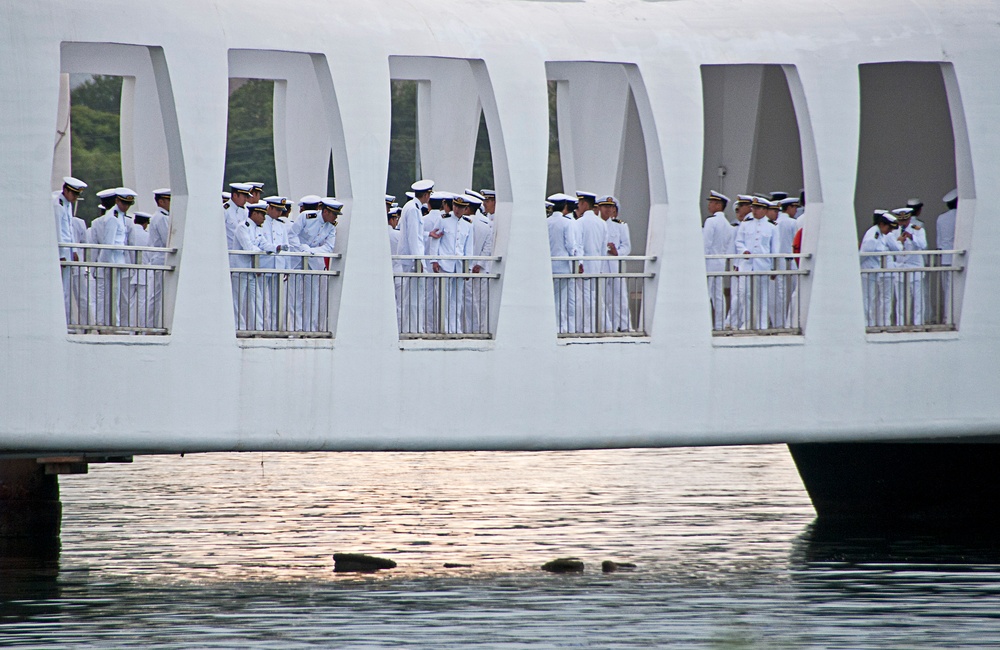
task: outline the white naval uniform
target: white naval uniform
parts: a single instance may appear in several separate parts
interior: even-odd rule
[[[555,212],[546,219],[551,257],[578,256],[582,254],[582,249],[576,236],[576,230],[572,213]],[[553,278],[554,287],[555,307],[559,333],[575,333],[575,295],[574,280],[566,278]],[[552,274],[575,274],[574,262],[570,261],[551,261]]]
[[[425,332],[440,332],[439,310],[441,302],[441,284],[434,279],[422,280],[420,285],[423,296],[424,322]],[[449,215],[440,210],[432,209],[423,218],[424,244],[425,255],[435,254],[431,252],[436,250],[437,238],[431,236],[431,232],[440,231],[443,218]],[[418,267],[422,266],[424,272],[433,272],[430,260],[425,260]]]
[[[150,327],[163,327],[163,271],[150,271],[150,277],[152,284],[151,289],[147,286],[147,294],[149,303],[147,320]],[[159,207],[150,220],[149,231],[149,247],[165,248],[168,246],[170,233],[170,217],[169,212]],[[160,252],[148,253],[148,263],[152,265],[164,265],[166,261],[166,253]]]
[[[629,298],[628,283],[625,278],[609,278],[606,282],[606,323],[612,331],[628,332],[632,330],[631,316],[629,308]],[[609,219],[606,223],[608,231],[608,243],[615,245],[619,257],[629,256],[631,252],[631,245],[629,229],[627,224],[619,219]],[[621,262],[607,261],[605,265],[606,272],[623,272],[628,269]]]
[[[149,287],[152,283],[148,276],[150,272],[142,269],[130,269],[127,275],[128,279],[127,285],[129,312],[127,321],[129,325],[140,327],[149,327],[149,321],[147,312]],[[130,245],[144,247],[149,245],[149,232],[139,224],[132,224],[129,237]],[[131,264],[149,264],[146,252],[130,251],[128,256]]]
[[[403,271],[402,261],[393,259],[392,262],[392,270],[394,275],[394,289],[396,305],[397,327],[399,330],[402,325],[402,278],[395,276],[395,274]],[[395,256],[399,254],[400,230],[387,225],[390,245],[390,255]]]
[[[88,323],[92,308],[88,300],[88,286],[90,282],[90,269],[86,267],[71,267],[70,272],[71,302],[71,323]],[[88,229],[86,223],[83,219],[74,216],[71,221],[73,233],[73,242],[78,243],[88,243]],[[86,249],[80,248],[75,248],[71,250],[76,256],[78,261],[82,262],[86,260]]]
[[[489,280],[478,278],[470,278],[465,280],[464,321],[469,332],[476,333],[488,333]],[[492,223],[488,217],[479,211],[471,217],[473,246],[471,256],[493,256],[494,232]],[[470,272],[478,265],[481,273],[490,273],[492,267],[490,261],[476,261],[468,263]]]
[[[428,255],[455,256],[470,256],[473,249],[472,223],[466,218],[458,218],[451,213],[447,213],[442,216],[438,227],[443,233],[439,239],[431,239]],[[444,278],[434,283],[439,286],[442,304],[441,324],[445,333],[463,333],[462,313],[464,282],[459,278]],[[431,261],[438,264],[443,274],[455,274],[463,271],[463,263],[459,260],[440,259]],[[438,313],[430,313],[428,319],[439,319]],[[431,323],[427,322],[429,331],[437,331],[441,328],[431,329]]]
[[[792,283],[788,281],[796,276],[778,275],[772,284],[775,290],[772,298],[769,294],[769,316],[771,327],[781,328],[788,327],[786,320],[788,309],[789,299],[794,291]],[[780,212],[777,219],[776,225],[778,233],[778,252],[789,255],[793,254],[793,242],[797,227],[797,221],[785,212]],[[786,258],[778,258],[775,262],[775,270],[787,270],[792,267]]]
[[[323,331],[329,331],[328,307],[329,287],[329,278],[324,275],[301,275],[294,295],[291,289],[293,284],[289,282],[289,300],[295,302],[290,310],[295,316],[299,328],[309,332],[321,331],[320,326],[324,325]],[[289,234],[289,242],[295,251],[316,255],[333,255],[336,242],[336,227],[317,214],[304,217],[300,215],[291,228],[295,234]],[[314,271],[327,270],[329,258],[321,257],[306,258],[307,263],[301,266]]]
[[[423,219],[421,204],[416,199],[412,199],[403,206],[398,226],[400,232],[399,255],[425,255]],[[410,333],[421,333],[425,332],[421,312],[423,297],[423,279],[408,277],[403,279],[401,294],[402,305],[401,332]],[[402,272],[411,273],[415,271],[415,260],[401,260]]]
[[[767,301],[769,279],[767,275],[745,277],[736,290],[741,294],[740,301],[743,311],[741,322],[741,329],[767,329],[768,322]],[[764,217],[758,219],[752,218],[741,223],[734,242],[736,251],[741,254],[774,254],[778,252],[778,238],[777,227]],[[743,271],[768,271],[773,269],[773,260],[766,258],[752,258],[739,261],[739,269]]]
[[[936,241],[938,250],[954,250],[955,240],[957,209],[951,209],[938,216],[936,220]],[[952,292],[951,273],[941,273],[941,282],[943,293],[942,313],[939,322],[943,324],[951,324],[953,317],[951,305],[952,301]],[[953,255],[947,254],[941,256],[940,266],[951,266],[953,262]]]
[[[584,278],[580,281],[583,290],[577,293],[577,332],[588,333],[604,330],[603,318],[598,322],[597,315],[605,313],[603,304],[598,304],[597,278]],[[585,214],[576,221],[583,256],[607,256],[607,223],[589,209]],[[583,274],[598,274],[602,272],[603,266],[602,261],[583,261]]]
[[[57,234],[57,243],[62,244],[75,243],[72,223],[73,215],[73,203],[66,199],[61,190],[53,193],[52,201]],[[71,269],[63,266],[61,273],[63,284],[65,313],[69,324],[71,317]],[[58,247],[58,258],[63,261],[71,261],[73,249]]]
[[[231,200],[223,202],[223,214],[227,237],[227,247],[230,251],[236,249],[235,242],[235,236],[239,227],[248,220],[248,211],[246,207],[239,207]],[[237,277],[231,275],[232,290],[234,305],[237,303],[238,281]],[[230,268],[236,268],[233,263],[234,257],[230,255]]]
[[[893,280],[890,273],[865,273],[863,283],[863,294],[866,326],[891,326]],[[903,250],[898,241],[892,234],[882,235],[877,225],[869,228],[861,241],[860,252],[882,252]],[[891,256],[861,257],[861,269],[893,268],[895,264]]]
[[[894,290],[896,306],[896,325],[923,325],[925,321],[925,295],[926,289],[924,280],[927,273],[913,270],[908,272],[895,274]],[[901,228],[889,235],[898,239],[904,230],[911,236],[901,244],[903,251],[926,251],[928,246],[925,229],[916,227],[912,223],[904,229]],[[896,268],[911,270],[925,267],[924,255],[896,255],[895,260]]]
[[[735,230],[731,225],[723,212],[719,211],[708,217],[703,226],[703,242],[705,255],[723,255],[731,253],[731,247]],[[724,291],[724,277],[715,276],[707,278],[710,303],[713,313],[713,330],[719,330],[723,329],[725,316]],[[726,268],[726,259],[705,259],[706,272],[724,272]]]
[[[281,289],[285,284],[288,275],[274,273],[261,274],[260,282],[263,286],[264,305],[264,329],[273,331],[278,330],[281,321],[280,304]],[[259,247],[266,253],[277,254],[279,245],[283,252],[289,247],[286,222],[267,216],[263,223]],[[259,268],[281,270],[289,268],[289,257],[282,257],[274,255],[269,255],[260,257]]]
[[[97,268],[95,274],[97,278],[96,305],[97,325],[115,325],[126,324],[129,312],[128,293],[128,275],[122,268]],[[91,234],[93,243],[120,247],[129,245],[130,230],[133,224],[132,219],[116,207],[112,207],[102,216],[94,220],[91,225]],[[124,250],[99,249],[97,253],[97,261],[101,263],[120,264],[127,264],[131,261]],[[115,298],[113,290],[117,284],[118,309],[114,308]]]
[[[257,273],[236,271],[232,275],[234,289],[234,314],[237,330],[264,330],[264,307],[262,275]],[[258,226],[248,218],[236,230],[232,249],[252,252],[262,252],[263,226]],[[231,269],[251,269],[257,263],[252,255],[243,255],[233,254],[230,259]]]

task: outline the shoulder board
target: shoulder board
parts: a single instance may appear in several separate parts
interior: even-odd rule
[[[285,217],[279,217],[278,220],[279,221],[283,223],[287,223],[287,218]]]
[[[64,203],[63,198],[59,198],[59,203],[61,206],[65,204]]]
[[[753,219],[753,217],[749,215],[747,217],[742,220],[745,222],[754,220]]]
[[[244,224],[244,226],[249,227],[251,226],[251,222],[249,221],[245,221]]]
[[[317,215],[315,214],[311,214],[306,217],[308,219],[313,219],[317,218]]]
[[[613,222],[621,224],[621,223],[625,223],[619,219],[615,218],[616,219],[612,219]]]
[[[230,203],[226,202],[223,205],[224,209],[228,209],[230,207]]]
[[[912,225],[914,226],[910,226],[915,230],[921,230],[922,228],[921,226],[917,225]]]
[[[462,217],[463,220],[471,223],[471,219],[467,216]]]

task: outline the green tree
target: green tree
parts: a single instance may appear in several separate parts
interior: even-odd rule
[[[405,192],[409,190],[410,186],[420,175],[420,168],[417,153],[417,82],[394,80],[391,87],[391,121],[389,166],[387,180],[387,192],[396,196],[400,205],[406,201]]]
[[[268,194],[277,193],[277,185],[274,150],[273,110],[274,82],[269,80],[249,80],[230,95],[226,158],[224,182],[228,192],[228,183],[234,182],[255,181],[265,183],[264,191]]]
[[[88,223],[99,215],[96,193],[104,189],[121,186],[122,182],[120,143],[120,119],[122,84],[122,77],[97,75],[72,90],[70,107],[71,141],[71,163],[74,176],[88,183],[88,187],[82,195],[83,201],[77,206],[77,214]]]

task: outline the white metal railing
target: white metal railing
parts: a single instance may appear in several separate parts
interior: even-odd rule
[[[655,256],[553,256],[553,279],[558,336],[564,338],[645,336],[647,332],[644,292],[646,281],[654,277],[654,273],[646,270],[646,263],[655,261]],[[554,272],[564,262],[568,272]]]
[[[867,332],[880,332],[954,330],[956,326],[954,293],[953,289],[955,276],[965,270],[961,260],[966,254],[966,250],[927,250],[919,251],[860,252],[863,295]]]
[[[331,278],[341,275],[339,270],[331,269],[332,262],[342,258],[340,253],[320,254],[293,252],[268,253],[257,251],[230,250],[230,269],[237,336],[243,338],[332,338],[330,294]],[[300,266],[304,268],[274,268],[278,266]],[[262,259],[268,263],[261,267]]]
[[[499,272],[493,272],[493,265],[501,261],[499,256],[394,255],[392,259],[397,309],[397,324],[401,339],[459,339],[463,338],[486,339],[492,338],[490,302],[492,288],[500,277]]]
[[[802,308],[798,279],[809,274],[809,270],[802,261],[811,259],[810,254],[721,254],[704,256],[707,262],[718,260],[724,263],[723,269],[706,271],[713,314],[713,336],[727,336],[740,334],[763,335],[801,334]],[[721,313],[716,311],[718,305]]]
[[[68,258],[60,261],[66,299],[67,326],[69,333],[162,335],[169,333],[164,323],[163,296],[164,274],[175,271],[174,265],[144,263],[151,255],[176,253],[176,248],[107,245],[80,243],[59,243],[60,255]],[[101,251],[122,252],[129,261],[123,263],[98,261]]]

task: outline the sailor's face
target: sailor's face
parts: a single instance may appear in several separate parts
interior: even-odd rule
[[[264,213],[259,210],[255,210],[250,213],[249,217],[256,225],[260,226],[263,222],[265,217]]]
[[[278,219],[283,214],[283,210],[279,207],[272,205],[267,205],[266,212],[267,216],[273,219]]]
[[[496,200],[495,197],[487,197],[483,205],[484,212],[488,214],[493,214],[495,211]]]
[[[763,206],[752,206],[752,211],[754,219],[762,219],[765,215],[765,211]]]
[[[709,213],[712,214],[723,210],[722,202],[717,199],[708,199],[707,204]]]
[[[599,206],[600,216],[602,219],[606,220],[610,219],[614,217],[614,206],[606,205]]]
[[[399,217],[398,216],[388,217],[388,225],[394,229],[397,227],[399,221]]]
[[[238,207],[243,207],[246,203],[249,197],[241,192],[234,192],[231,197],[233,203]]]

